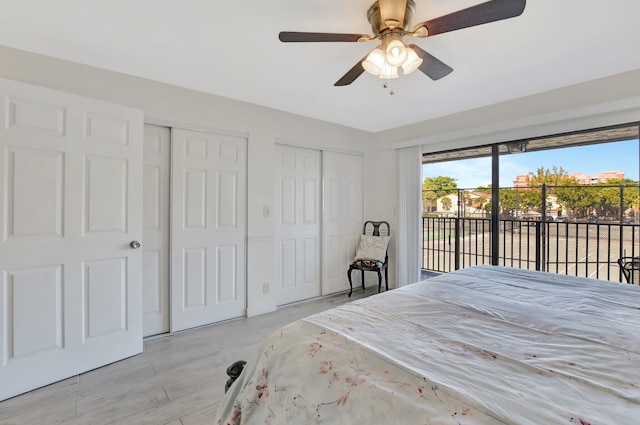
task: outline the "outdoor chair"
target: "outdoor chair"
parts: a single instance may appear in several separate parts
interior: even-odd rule
[[[639,284],[640,278],[640,257],[622,257],[616,260],[627,283],[635,284]]]

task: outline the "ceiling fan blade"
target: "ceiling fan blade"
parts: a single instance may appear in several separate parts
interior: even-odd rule
[[[423,61],[419,68],[419,70],[433,80],[437,80],[451,73],[453,69],[438,59],[416,45],[409,45]]]
[[[333,85],[336,86],[343,86],[351,84],[354,81],[365,71],[361,63],[366,59],[368,54],[357,63],[343,76]]]
[[[379,0],[380,16],[380,20],[381,30],[387,27],[392,27],[402,26],[404,23],[405,13],[407,4],[407,0]]]
[[[370,39],[371,37],[366,35],[360,34],[325,33],[305,32],[279,32],[279,40],[283,42],[356,42],[362,39]]]
[[[480,25],[514,17],[521,15],[526,5],[526,0],[494,0],[483,3],[427,21],[417,25],[415,31],[422,27],[426,27],[428,32],[425,36],[429,36]]]

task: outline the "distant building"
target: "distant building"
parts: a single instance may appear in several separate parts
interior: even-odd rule
[[[473,216],[485,216],[488,214],[484,210],[484,206],[491,201],[491,195],[483,192],[471,191],[463,191],[465,195],[464,199],[459,199],[458,194],[459,192],[451,194],[438,198],[436,202],[436,210],[433,212],[441,216],[457,216],[459,211],[464,217]]]
[[[616,171],[603,171],[602,173],[587,175],[582,173],[578,173],[570,174],[569,177],[577,181],[578,183],[587,185],[594,184],[600,184],[605,183],[611,180],[619,180],[624,179],[624,173]]]
[[[525,175],[517,175],[514,181],[513,182],[513,186],[514,188],[523,187],[528,187],[532,184],[530,184],[530,179],[528,174],[523,174]]]
[[[604,171],[600,173],[587,175],[583,173],[576,173],[568,174],[567,177],[574,180],[580,184],[589,185],[606,183],[611,180],[619,180],[624,179],[624,173],[617,171]],[[519,188],[532,186],[529,175],[525,174],[516,176],[513,182],[513,188],[521,187]]]

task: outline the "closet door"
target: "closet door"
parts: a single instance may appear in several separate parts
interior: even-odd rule
[[[278,304],[281,305],[318,296],[321,292],[320,283],[320,235],[321,193],[321,151],[276,144],[276,198],[275,202],[276,232],[276,264],[278,288]]]
[[[0,400],[70,377],[138,353],[142,351],[142,250],[135,248],[142,239],[142,153],[143,117],[141,111],[6,80],[0,80],[0,215]]]
[[[361,156],[331,152],[322,152],[324,189],[323,193],[324,201],[322,234],[323,242],[323,276],[322,291],[323,295],[339,292],[348,289],[347,270],[355,255],[360,234],[362,233],[363,217],[362,213],[363,203],[363,165]]]
[[[246,139],[203,132],[178,129],[172,129],[172,136],[171,293],[171,322],[172,332],[245,315],[246,301],[245,279],[246,235]]]
[[[169,304],[169,250],[170,168],[170,128],[151,125],[144,125],[143,207],[143,241],[143,336],[148,336],[169,332],[169,321],[170,317]]]

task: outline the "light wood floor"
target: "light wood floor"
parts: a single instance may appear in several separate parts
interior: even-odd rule
[[[244,318],[148,340],[144,344],[144,353],[28,393],[0,403],[0,425],[111,424],[196,425],[213,423],[219,403],[223,396],[227,366],[236,360],[248,358],[264,338],[284,325],[298,319],[350,301],[345,293],[281,307],[276,312],[248,319]],[[377,293],[377,284],[364,290],[354,288],[353,300]]]

